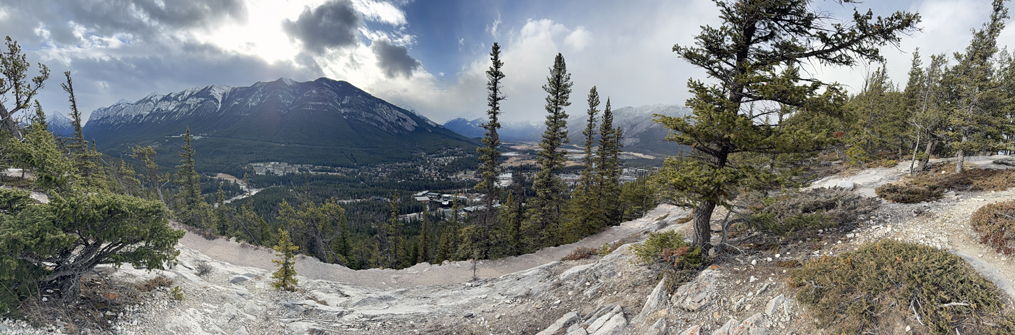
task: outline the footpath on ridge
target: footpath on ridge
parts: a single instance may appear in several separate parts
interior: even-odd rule
[[[333,281],[348,285],[386,289],[415,287],[421,285],[445,285],[470,281],[473,276],[472,261],[446,262],[442,265],[421,263],[406,269],[377,269],[353,270],[340,265],[323,263],[313,257],[299,256],[297,260],[296,267],[298,275],[313,279]],[[532,268],[559,260],[578,247],[598,248],[604,243],[613,242],[634,234],[641,234],[655,231],[688,214],[689,210],[671,205],[663,204],[652,210],[642,217],[607,229],[600,233],[571,244],[545,248],[533,253],[494,260],[481,260],[477,262],[477,278],[494,278],[507,274]],[[218,260],[236,265],[254,267],[272,271],[277,267],[270,261],[274,257],[272,249],[220,239],[209,240],[189,231],[179,242],[179,246],[189,248]]]

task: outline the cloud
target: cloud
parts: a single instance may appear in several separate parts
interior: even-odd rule
[[[360,12],[366,20],[381,22],[397,26],[404,25],[408,23],[405,16],[405,13],[393,4],[385,2],[366,0],[356,0],[352,3],[356,10]]]
[[[332,0],[312,10],[308,7],[301,13],[296,22],[286,19],[282,25],[284,31],[292,38],[299,39],[304,49],[320,54],[329,49],[335,49],[355,45],[358,41],[356,36],[360,23],[360,18],[352,4],[347,0]]]
[[[401,74],[407,78],[412,76],[412,72],[421,66],[420,62],[409,55],[407,47],[395,45],[388,41],[389,40],[376,40],[372,42],[371,48],[377,59],[377,66],[380,67],[388,78],[394,78]]]
[[[63,2],[58,6],[50,6],[44,3],[34,4],[29,7],[42,16],[51,15],[70,18],[66,21],[48,20],[50,25],[62,28],[63,24],[72,22],[100,34],[128,33],[143,38],[156,37],[159,33],[169,30],[185,28],[206,28],[215,26],[228,19],[242,21],[246,20],[246,6],[242,0],[179,0],[169,1],[147,0],[83,0]]]
[[[499,27],[503,22],[501,19],[501,15],[499,11],[497,14],[497,18],[491,25],[487,27],[487,31],[491,33],[491,36],[495,39],[499,38],[498,33]]]
[[[573,31],[565,37],[564,44],[571,48],[574,52],[579,52],[585,49],[591,43],[593,38],[591,33],[584,29],[584,27],[579,26]]]

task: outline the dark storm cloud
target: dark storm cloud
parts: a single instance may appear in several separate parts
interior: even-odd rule
[[[210,26],[222,19],[229,17],[240,20],[246,20],[246,8],[241,0],[171,0],[165,1],[145,0],[86,0],[84,1],[70,1],[63,6],[79,23],[99,29],[123,32],[131,32],[148,29],[157,26],[172,28],[184,28]]]
[[[421,66],[420,62],[409,55],[406,47],[391,44],[388,40],[374,40],[370,47],[378,59],[378,65],[384,72],[388,78],[393,78],[399,75],[403,75],[410,78],[413,70]]]
[[[29,31],[42,27],[50,31],[50,36],[54,42],[62,44],[75,44],[81,42],[73,33],[71,22],[85,28],[91,33],[107,36],[118,34],[124,34],[143,39],[162,36],[165,32],[179,29],[199,27],[211,27],[226,19],[246,20],[246,8],[242,0],[86,0],[64,1],[14,0],[6,9],[10,17],[30,20],[31,24],[21,26]],[[5,27],[16,23],[0,21],[0,27]],[[32,39],[29,35],[21,39]]]
[[[353,45],[357,42],[356,34],[360,23],[360,19],[356,11],[348,0],[335,0],[326,3],[314,9],[306,8],[295,22],[287,19],[282,24],[284,31],[292,38],[299,39],[302,43],[304,49],[317,53],[321,53],[330,48],[338,48]]]

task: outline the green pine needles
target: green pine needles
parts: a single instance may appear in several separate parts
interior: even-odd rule
[[[543,89],[547,93],[545,109],[547,113],[545,124],[546,128],[539,144],[540,150],[535,161],[540,167],[533,184],[536,193],[522,234],[529,239],[526,243],[531,251],[540,246],[559,245],[561,238],[559,232],[567,188],[563,181],[556,174],[563,168],[566,161],[566,152],[560,148],[568,142],[566,126],[568,116],[564,109],[571,104],[569,100],[572,85],[571,76],[567,71],[566,64],[562,54],[558,53]]]
[[[794,118],[818,115],[839,114],[846,97],[841,86],[804,75],[802,64],[815,63],[836,66],[851,66],[859,62],[882,61],[879,49],[882,45],[899,42],[901,34],[914,31],[920,19],[916,13],[897,12],[887,17],[876,17],[871,13],[854,12],[852,23],[832,23],[825,13],[805,0],[744,1],[716,1],[723,23],[719,28],[704,26],[694,45],[674,45],[673,51],[690,63],[703,69],[711,77],[708,81],[689,79],[688,87],[693,96],[686,103],[693,111],[693,115],[681,118],[658,115],[656,119],[672,131],[666,139],[693,148],[690,156],[669,158],[655,180],[656,184],[666,189],[676,203],[695,206],[694,244],[706,248],[711,247],[711,217],[716,205],[725,206],[741,190],[761,187],[781,180],[785,170],[779,168],[781,155],[813,153],[822,148],[831,136],[829,130],[806,126]],[[757,164],[758,157],[769,157],[766,164]]]
[[[295,265],[295,255],[299,248],[290,241],[289,232],[279,229],[279,243],[273,248],[276,254],[279,259],[273,259],[272,262],[280,267],[272,275],[273,282],[270,284],[278,290],[295,291],[299,281],[295,278],[296,274]]]

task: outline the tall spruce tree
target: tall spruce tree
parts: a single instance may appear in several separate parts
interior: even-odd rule
[[[958,61],[957,65],[951,68],[948,74],[949,83],[953,90],[950,123],[954,140],[952,145],[956,153],[956,172],[962,172],[966,155],[985,150],[994,151],[1011,146],[1004,142],[1001,135],[1006,131],[1002,128],[1009,123],[1002,121],[999,113],[1003,100],[993,74],[994,70],[992,59],[997,52],[997,37],[1004,28],[1004,20],[1009,18],[1007,9],[1004,5],[1005,0],[994,0],[992,4],[992,13],[989,22],[985,23],[981,29],[975,32],[964,54],[955,53],[954,57]]]
[[[540,167],[533,184],[536,194],[526,222],[525,236],[529,238],[528,246],[531,251],[542,246],[557,245],[560,241],[560,221],[567,189],[564,183],[556,174],[564,167],[566,156],[561,146],[568,143],[566,124],[568,116],[564,109],[571,104],[569,100],[572,84],[562,53],[557,53],[543,89],[547,94],[545,108],[548,114],[545,123],[546,127],[539,145],[540,149],[537,155],[536,162]]]
[[[184,143],[179,154],[181,158],[180,163],[177,168],[176,182],[179,188],[178,196],[178,200],[174,208],[174,213],[181,222],[196,227],[203,227],[205,223],[205,210],[208,206],[201,197],[200,178],[195,169],[195,153],[191,143],[192,137],[188,126],[184,136]]]
[[[82,177],[81,185],[93,190],[104,188],[103,187],[102,179],[106,176],[99,171],[100,165],[95,161],[98,157],[98,153],[92,150],[89,150],[88,141],[84,138],[82,130],[82,118],[76,104],[76,100],[70,71],[65,71],[66,83],[61,83],[61,87],[68,95],[71,111],[71,119],[74,129],[74,137],[67,145],[78,175]]]
[[[596,123],[600,101],[596,86],[592,86],[587,98],[588,104],[586,126],[582,132],[585,141],[583,151],[584,155],[583,160],[584,167],[580,174],[580,178],[572,193],[572,197],[568,205],[568,214],[563,233],[565,243],[571,243],[593,233],[600,227],[605,225],[605,213],[600,206],[597,196],[594,192],[599,188],[600,166],[598,166],[594,150],[597,132]]]
[[[809,61],[835,66],[852,66],[857,60],[882,61],[879,49],[883,44],[899,42],[899,34],[914,30],[920,16],[899,11],[886,18],[854,12],[853,22],[828,24],[831,19],[807,0],[716,0],[723,23],[720,28],[704,26],[694,46],[675,45],[672,50],[691,64],[703,68],[714,84],[692,79],[687,82],[692,96],[687,102],[694,114],[685,118],[657,116],[657,120],[673,131],[666,139],[691,147],[694,153],[684,158],[669,157],[657,180],[673,190],[679,203],[695,205],[693,244],[707,249],[711,247],[711,218],[716,205],[726,206],[737,189],[756,187],[753,183],[777,172],[773,169],[761,169],[749,164],[735,164],[738,154],[766,154],[816,151],[821,146],[819,130],[763,124],[764,117],[781,111],[785,105],[807,113],[831,113],[838,109],[844,97],[837,85],[802,76],[800,66]],[[771,110],[757,111],[746,107],[756,102],[761,106],[768,104],[778,105]]]
[[[847,141],[850,145],[847,154],[852,164],[861,164],[874,161],[883,155],[886,151],[890,152],[901,148],[900,143],[904,138],[904,134],[908,117],[904,103],[904,95],[896,91],[895,87],[888,77],[886,68],[880,67],[868,77],[861,92],[855,96],[846,104],[847,116],[850,129]]]
[[[622,212],[618,202],[621,192],[620,182],[621,170],[620,154],[622,147],[623,134],[621,128],[613,126],[613,116],[610,99],[608,97],[603,113],[603,117],[600,126],[600,136],[599,147],[597,151],[598,179],[598,184],[594,194],[599,202],[598,206],[604,213],[605,220],[601,224],[616,224],[622,220]]]
[[[396,189],[389,202],[390,204],[390,215],[386,231],[388,240],[389,256],[389,264],[386,265],[391,268],[397,268],[400,264],[399,257],[404,256],[399,253],[400,247],[402,245],[401,230],[401,222],[399,219],[399,208],[398,210],[399,195]]]
[[[429,206],[426,206],[422,215],[422,216],[418,247],[419,262],[425,262],[430,263],[432,262],[431,245],[432,238],[430,230],[432,229],[429,223]]]
[[[476,149],[480,155],[479,160],[480,182],[474,187],[484,195],[483,203],[484,209],[477,218],[481,228],[481,237],[480,256],[486,258],[490,248],[490,233],[497,219],[494,203],[499,193],[496,185],[499,172],[499,159],[501,155],[498,149],[501,143],[499,137],[498,131],[500,124],[498,120],[500,112],[500,103],[506,98],[501,89],[502,81],[505,75],[501,70],[503,63],[500,59],[500,46],[495,42],[492,47],[490,55],[491,65],[486,74],[488,80],[487,89],[488,121],[482,125],[486,133],[482,140],[484,145]]]
[[[944,111],[940,104],[941,97],[940,90],[941,79],[946,60],[944,55],[932,55],[930,64],[925,68],[921,68],[922,63],[918,52],[914,52],[914,56],[910,73],[910,78],[904,91],[904,95],[909,109],[911,137],[915,136],[910,170],[910,174],[924,170],[931,155],[942,138],[942,129],[946,120]],[[921,153],[921,144],[923,148]]]

